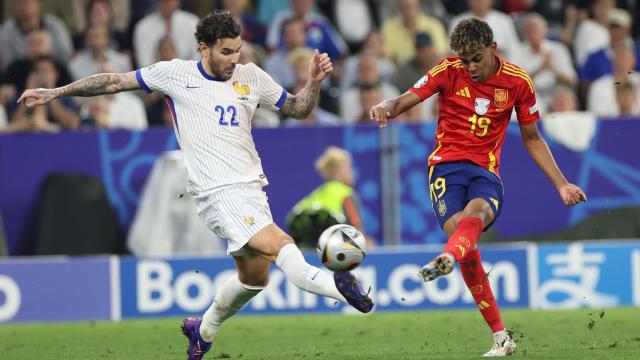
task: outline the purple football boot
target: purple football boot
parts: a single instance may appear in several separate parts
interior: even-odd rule
[[[211,349],[212,343],[204,341],[200,335],[199,328],[201,323],[201,319],[194,317],[189,317],[184,319],[181,327],[183,333],[189,340],[189,346],[187,350],[188,360],[200,360],[204,358],[205,353]]]
[[[367,313],[371,311],[374,305],[372,300],[357,281],[353,274],[350,272],[334,272],[334,282],[339,292],[346,298],[347,302],[359,311],[363,313]]]

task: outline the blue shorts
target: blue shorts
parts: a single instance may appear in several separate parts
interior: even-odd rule
[[[434,165],[429,168],[429,191],[433,210],[438,220],[440,227],[443,228],[445,223],[450,217],[463,210],[468,202],[476,198],[485,199],[493,211],[494,215],[494,221],[499,217],[504,195],[502,182],[498,176],[484,168],[469,162],[452,162],[450,163],[442,163]],[[491,226],[493,222],[484,228],[484,231]]]

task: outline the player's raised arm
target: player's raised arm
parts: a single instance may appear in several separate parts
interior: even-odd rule
[[[330,75],[333,70],[333,66],[328,54],[324,53],[320,54],[316,48],[309,64],[309,78],[305,86],[296,95],[287,94],[286,99],[281,109],[282,113],[297,119],[304,119],[309,115],[318,102],[321,85],[322,81]]]
[[[386,127],[388,119],[395,117],[421,102],[420,96],[412,92],[405,92],[404,94],[390,99],[385,100],[374,106],[369,111],[370,119],[374,120],[378,123],[380,127]]]
[[[115,93],[123,91],[141,89],[140,85],[136,79],[136,72],[130,72],[128,73],[104,73],[94,75],[80,79],[65,86],[52,89],[39,88],[25,90],[17,101],[19,103],[24,103],[26,107],[31,107],[46,104],[59,97],[79,96],[84,97]]]
[[[522,124],[520,126],[523,144],[537,165],[549,178],[557,190],[565,205],[572,206],[577,204],[582,201],[587,201],[586,195],[580,187],[568,182],[557,165],[551,153],[545,140],[540,135],[536,123]]]

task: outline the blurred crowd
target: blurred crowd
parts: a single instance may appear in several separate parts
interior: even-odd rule
[[[144,129],[150,126],[171,126],[171,116],[160,93],[128,92],[92,98],[61,98],[46,106],[28,109],[15,101],[25,88],[60,86],[89,75],[104,72],[127,72],[160,61],[176,58],[198,60],[198,53],[193,34],[198,19],[214,9],[227,8],[241,19],[245,43],[241,50],[240,63],[253,62],[264,69],[291,93],[296,93],[307,81],[309,60],[315,48],[332,56],[335,70],[330,79],[324,82],[319,105],[305,120],[283,118],[280,114],[259,108],[253,120],[254,126],[338,125],[369,122],[367,110],[381,100],[402,93],[443,57],[450,55],[448,35],[460,20],[473,16],[486,20],[493,29],[500,56],[526,70],[532,78],[537,91],[538,106],[544,116],[556,113],[590,112],[599,117],[640,117],[640,41],[640,4],[632,0],[465,0],[166,0],[4,0],[0,15],[3,20],[0,30],[0,132],[53,132],[86,129]],[[436,121],[437,101],[433,97],[402,116],[401,122]]]

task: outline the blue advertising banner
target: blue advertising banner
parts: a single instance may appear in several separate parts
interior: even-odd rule
[[[554,308],[609,307],[640,305],[640,242],[619,241],[621,242],[608,241],[610,242],[578,242],[567,244],[540,245],[532,248],[530,273],[532,277],[532,307],[545,309]]]
[[[110,200],[116,211],[124,232],[128,231],[138,206],[142,190],[155,161],[162,152],[177,149],[176,137],[171,129],[157,128],[141,132],[114,131],[64,133],[53,135],[32,135],[0,136],[0,213],[4,222],[9,255],[27,255],[34,254],[38,211],[39,189],[46,176],[53,172],[72,172],[93,176],[103,181]],[[327,127],[313,128],[253,129],[254,139],[270,184],[265,189],[270,199],[270,205],[274,221],[284,229],[287,212],[301,199],[323,182],[314,169],[314,162],[328,146],[333,145],[345,148],[353,154],[356,184],[361,200],[361,213],[366,232],[379,240],[382,233],[379,176],[380,158],[377,127],[365,127],[358,128]]]
[[[224,280],[236,272],[231,258],[144,259],[127,257],[47,258],[0,260],[0,322],[63,321],[199,315],[207,309]],[[583,242],[537,245],[530,243],[516,244],[482,245],[482,259],[495,296],[501,307],[525,307],[546,309],[561,308],[640,306],[640,241],[612,241],[606,242]],[[363,264],[354,272],[365,287],[370,289],[378,311],[419,311],[476,307],[457,267],[452,274],[431,283],[424,283],[417,275],[418,269],[440,251],[440,246],[415,246],[417,247],[378,248],[368,254]],[[241,314],[259,314],[343,312],[356,312],[350,306],[302,291],[287,281],[277,267],[272,267],[269,286],[248,304]],[[310,263],[320,266],[316,254],[310,253],[305,256]]]
[[[4,260],[0,262],[0,322],[57,321],[92,320],[106,320],[112,318],[110,282],[110,269],[108,257],[93,258],[43,258]]]
[[[203,313],[211,303],[217,289],[227,277],[235,272],[233,262],[229,258],[207,259],[181,259],[173,260],[128,258],[121,261],[121,274],[122,318],[141,317],[170,316]],[[371,287],[371,294],[377,304],[376,311],[399,310],[418,310],[471,307],[475,305],[458,270],[448,276],[431,283],[424,283],[417,275],[420,267],[439,252],[418,249],[411,252],[401,252],[369,253],[363,265],[354,271],[365,287]],[[527,249],[523,246],[511,246],[502,248],[488,247],[483,252],[483,261],[499,304],[506,307],[526,307],[529,303],[529,289],[527,271]],[[287,281],[276,267],[271,270],[269,286],[251,301],[243,313],[286,313],[338,311],[354,312],[349,306],[302,291]],[[307,260],[318,267],[319,262],[314,254],[307,254]]]

